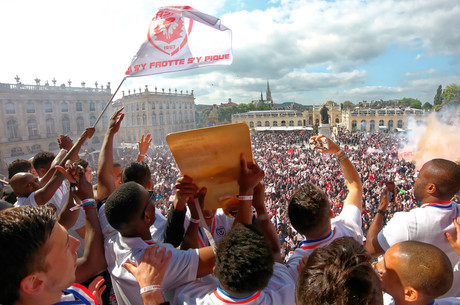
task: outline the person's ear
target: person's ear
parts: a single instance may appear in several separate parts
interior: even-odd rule
[[[431,183],[427,185],[426,189],[428,194],[433,195],[437,190],[437,188],[435,184]]]
[[[412,287],[409,286],[404,289],[404,293],[405,301],[410,302],[414,302],[420,299],[420,295],[417,290]]]
[[[21,280],[20,285],[20,291],[26,294],[31,295],[36,295],[43,291],[44,287],[44,282],[39,275],[39,273],[34,273],[28,275]]]

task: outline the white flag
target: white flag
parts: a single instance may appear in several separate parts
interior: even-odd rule
[[[142,76],[190,69],[212,65],[230,65],[233,59],[231,47],[232,34],[230,29],[221,24],[220,19],[200,12],[188,6],[169,6],[160,8],[153,18],[148,30],[147,39],[140,48],[126,72],[126,76]]]

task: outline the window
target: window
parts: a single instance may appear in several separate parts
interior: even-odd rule
[[[57,150],[59,149],[58,146],[57,142],[51,142],[49,145],[48,150],[52,152]]]
[[[90,119],[90,126],[94,126],[94,125],[96,121],[96,117],[95,116],[91,116]]]
[[[77,127],[77,131],[79,134],[83,132],[84,130],[84,119],[82,117],[78,117],[76,120]]]
[[[152,105],[151,109],[155,109],[155,104],[153,102]]]
[[[161,112],[159,116],[160,125],[164,124],[164,120],[163,115]]]
[[[352,122],[352,130],[355,131],[356,131],[357,127],[357,122],[358,121],[354,120]]]
[[[7,121],[7,126],[8,138],[10,139],[19,138],[18,130],[18,126],[16,121],[14,120],[11,120]]]
[[[136,107],[136,111],[139,111],[139,104],[137,102]]]
[[[370,131],[375,131],[375,122],[376,121],[372,120],[370,122]]]
[[[62,120],[62,128],[63,134],[69,134],[71,130],[70,127],[70,121],[68,117],[63,117]]]
[[[37,121],[34,119],[30,119],[27,121],[28,131],[29,137],[38,136],[38,128]]]
[[[361,122],[361,131],[366,131],[366,122],[367,121],[363,120]]]
[[[175,111],[173,114],[173,122],[175,125],[177,121],[177,117]]]
[[[294,121],[290,120],[292,121],[289,121],[289,126],[294,126]]]
[[[262,127],[262,122],[261,121],[257,121],[257,127]]]
[[[403,121],[402,120],[398,120],[397,124],[398,128],[402,129],[403,127]]]
[[[269,127],[270,126],[270,122],[269,121],[265,121],[265,127]]]
[[[154,113],[152,116],[152,125],[156,125],[157,124],[156,120],[156,116]]]
[[[388,123],[388,130],[392,130],[394,125],[393,120],[389,120]]]
[[[77,102],[76,105],[76,111],[81,112],[82,110],[82,103],[81,102]]]
[[[90,102],[90,111],[95,111],[95,103],[94,102]]]
[[[6,106],[6,113],[9,114],[15,114],[15,108],[13,103],[7,103]]]
[[[137,119],[137,125],[140,125],[140,117],[138,114]]]
[[[286,121],[282,120],[284,121],[281,121],[281,126],[286,126]]]
[[[273,126],[276,126],[274,127],[278,126],[278,122],[277,121],[273,121]]]
[[[250,128],[254,128],[254,122],[252,121],[250,121],[250,125],[249,123]]]
[[[302,121],[300,120],[298,120],[297,126],[302,126]]]
[[[14,147],[11,151],[11,155],[13,156],[22,155],[23,153],[22,148],[18,147]]]
[[[27,103],[26,108],[26,112],[29,113],[35,113],[35,105],[32,103]]]
[[[35,144],[31,146],[31,152],[33,153],[37,153],[41,151],[42,151],[41,148],[42,147],[38,144]]]
[[[61,105],[61,112],[68,112],[68,104],[65,102],[64,101]]]
[[[53,136],[56,135],[54,120],[55,119],[49,118],[46,121],[46,131],[47,137]]]
[[[379,126],[384,126],[384,120],[379,120]]]
[[[145,110],[145,103],[142,103],[142,110]]]
[[[49,102],[46,102],[45,105],[45,112],[47,113],[51,113],[53,111],[52,106],[53,105]]]

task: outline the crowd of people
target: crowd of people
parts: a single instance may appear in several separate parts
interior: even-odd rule
[[[89,284],[89,291],[83,286],[76,284],[68,292],[81,289],[97,302],[125,304],[160,304],[166,300],[176,304],[224,304],[236,301],[251,304],[381,304],[381,285],[385,291],[384,266],[377,267],[381,275],[380,282],[374,269],[372,255],[387,253],[400,242],[411,239],[412,229],[400,240],[390,234],[390,228],[395,227],[393,217],[417,210],[423,204],[451,211],[450,219],[439,228],[449,233],[440,247],[442,251],[426,247],[426,252],[447,262],[432,268],[453,275],[442,282],[443,288],[417,299],[430,302],[439,296],[460,297],[460,292],[455,286],[460,276],[452,271],[460,238],[455,238],[455,228],[460,235],[460,226],[453,219],[459,216],[460,169],[451,161],[432,161],[420,173],[424,178],[418,178],[414,163],[398,158],[398,149],[406,140],[403,134],[354,132],[338,129],[328,140],[328,147],[312,147],[310,140],[321,141],[312,131],[264,131],[251,133],[254,164],[241,160],[240,190],[237,213],[230,216],[219,210],[199,210],[194,201],[201,202],[207,190],[198,188],[190,177],[182,176],[167,146],[150,147],[150,136],[139,138],[138,149],[126,148],[113,155],[113,142],[123,120],[123,113],[120,109],[111,119],[97,163],[91,159],[73,164],[84,141],[92,136],[93,128],[88,128],[75,143],[65,137],[59,139],[60,153],[36,156],[32,167],[27,161],[17,162],[9,175],[10,184],[18,198],[14,208],[2,212],[2,235],[13,227],[7,220],[20,218],[33,223],[33,213],[51,223],[47,237],[67,231],[70,235],[70,255],[80,247],[79,260],[75,265],[73,281]],[[1,304],[14,304],[34,300],[33,288],[39,276],[28,278],[24,269],[11,287],[15,294],[2,293]],[[323,270],[337,255],[350,262],[337,263],[333,278]],[[415,253],[412,249],[425,249],[426,244],[408,244],[396,250]],[[323,276],[329,279],[328,287],[312,292]],[[393,299],[385,303],[403,304],[404,298],[391,291]],[[331,290],[335,280],[357,283],[342,282],[343,290]],[[72,283],[66,282],[56,286],[60,292]],[[2,247],[11,246],[8,239],[1,237]],[[450,299],[448,304],[460,304],[460,299]],[[254,249],[266,243],[266,252]],[[107,289],[104,294],[103,281],[98,274],[104,276]],[[30,210],[18,208],[27,205],[35,206]],[[39,179],[28,172],[36,169]],[[60,226],[60,232],[54,233],[53,227]],[[244,243],[243,237],[251,239],[252,243]],[[52,207],[42,211],[36,206]],[[436,278],[434,271],[426,275]],[[428,187],[433,179],[434,190]],[[1,283],[8,282],[0,275]],[[26,251],[37,251],[31,246]],[[210,274],[214,267],[215,277]],[[202,282],[193,281],[202,277]]]

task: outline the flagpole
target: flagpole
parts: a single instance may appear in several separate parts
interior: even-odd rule
[[[98,123],[110,104],[117,93],[119,89],[123,83],[126,79],[126,75],[122,80],[106,105],[97,119],[93,126],[94,129]]]

